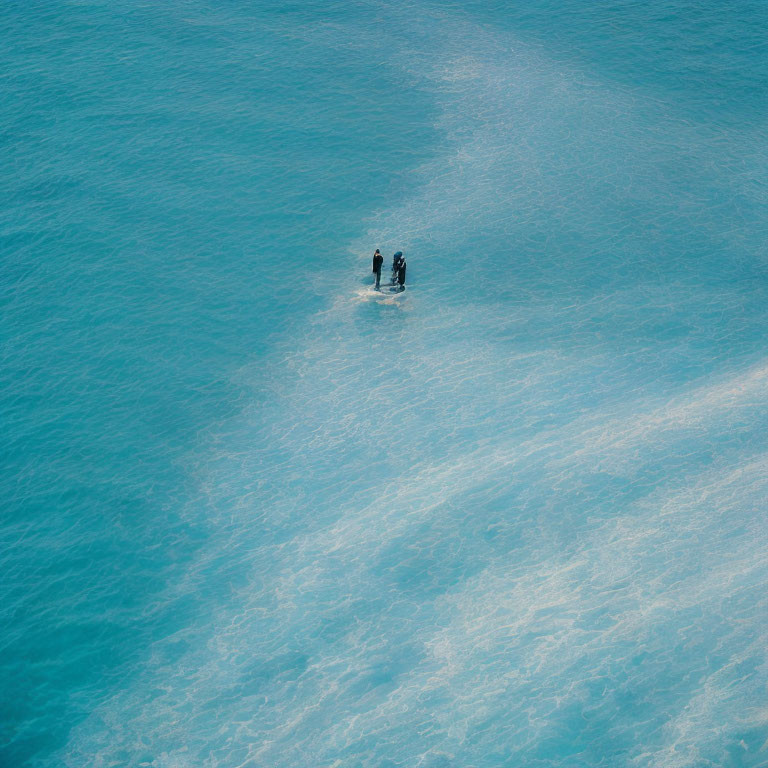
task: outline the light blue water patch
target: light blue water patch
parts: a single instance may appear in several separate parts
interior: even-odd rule
[[[32,765],[427,767],[564,766],[760,766],[766,761],[766,526],[768,366],[764,350],[766,159],[763,6],[526,4],[273,4],[187,2],[166,7],[75,5],[6,12],[15,45],[7,54],[20,106],[3,114],[15,171],[2,177],[14,200],[2,223],[11,265],[4,295],[5,393],[10,468],[4,529],[5,676],[20,695],[3,703],[6,760]],[[375,246],[408,256],[408,287],[400,296],[371,291],[369,258]]]

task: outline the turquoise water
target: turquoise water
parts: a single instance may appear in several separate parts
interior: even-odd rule
[[[764,3],[651,2],[274,2],[175,0],[161,4],[83,1],[2,5],[0,144],[2,291],[0,410],[3,425],[0,764],[11,766],[354,768],[635,767],[764,766],[768,760],[768,557],[768,364],[764,338],[768,315],[768,8]],[[398,297],[372,292],[368,264],[373,247],[408,257],[408,289]]]

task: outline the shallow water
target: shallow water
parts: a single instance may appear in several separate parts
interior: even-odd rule
[[[762,766],[768,759],[766,709],[768,402],[766,243],[768,60],[765,5],[753,3],[525,3],[208,3],[176,0],[163,4],[76,2],[3,7],[2,192],[2,451],[2,763],[16,766],[287,766],[477,768],[496,766]],[[371,291],[368,259],[376,246],[408,256],[408,289],[399,296]]]

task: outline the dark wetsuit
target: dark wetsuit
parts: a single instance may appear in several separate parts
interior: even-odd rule
[[[373,266],[372,271],[375,276],[375,287],[379,289],[381,275],[381,271],[383,263],[383,256],[378,252],[373,255]]]
[[[399,253],[394,256],[393,260],[392,269],[392,285],[397,281],[401,265],[405,260],[401,253]]]
[[[406,260],[403,258],[401,258],[398,269],[397,274],[397,281],[399,284],[402,291],[404,288],[406,277]]]

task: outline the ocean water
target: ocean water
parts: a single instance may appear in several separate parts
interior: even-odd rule
[[[46,0],[1,5],[0,172],[1,346],[0,765],[9,767],[296,768],[702,768],[768,765],[768,353],[768,5],[742,0],[452,2],[173,0],[163,3]],[[372,292],[369,259],[374,248],[408,257],[408,289],[401,295]]]

